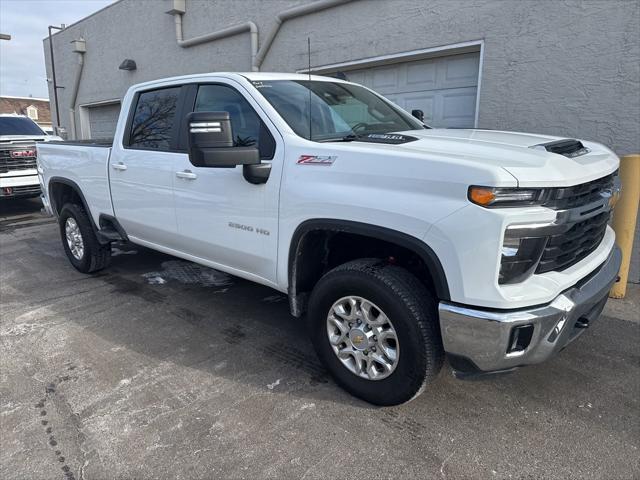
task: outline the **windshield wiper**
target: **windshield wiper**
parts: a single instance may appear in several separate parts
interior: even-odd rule
[[[357,140],[363,138],[359,135],[353,134],[349,134],[341,137],[329,138],[323,139],[317,141],[324,142],[349,142]]]
[[[342,137],[340,141],[348,142],[357,140],[361,138],[361,136],[356,134],[349,134],[343,137]]]

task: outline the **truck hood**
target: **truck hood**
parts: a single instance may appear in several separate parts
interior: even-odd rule
[[[538,145],[568,138],[514,132],[468,129],[428,129],[397,132],[402,134],[417,137],[419,140],[397,145],[384,145],[396,149],[408,152],[435,155],[441,154],[460,158],[461,160],[479,162],[504,169],[513,176],[521,187],[540,187],[569,186],[584,183],[607,175],[618,169],[619,159],[611,150],[597,143],[582,141],[583,145],[589,149],[589,153],[571,158],[541,149],[530,148]]]

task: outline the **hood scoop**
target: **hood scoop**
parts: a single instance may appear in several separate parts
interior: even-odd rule
[[[579,141],[574,139],[564,139],[531,146],[529,148],[548,151],[549,152],[559,154],[569,158],[573,158],[587,154],[591,151]]]

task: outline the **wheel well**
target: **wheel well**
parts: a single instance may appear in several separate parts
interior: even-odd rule
[[[292,314],[299,317],[305,311],[308,298],[315,285],[323,275],[334,267],[359,258],[378,258],[384,261],[398,265],[406,269],[419,279],[421,283],[439,299],[448,299],[449,294],[443,270],[435,254],[424,244],[423,248],[418,247],[416,242],[423,243],[418,240],[400,233],[373,228],[372,234],[349,230],[363,230],[359,228],[345,229],[342,225],[339,229],[327,228],[313,229],[294,235],[291,248],[289,271],[289,295]],[[413,240],[408,243],[407,238]]]
[[[86,209],[83,199],[77,189],[73,186],[69,184],[57,181],[52,181],[49,186],[49,196],[52,208],[56,215],[59,215],[63,205],[67,203],[74,203],[82,206]]]

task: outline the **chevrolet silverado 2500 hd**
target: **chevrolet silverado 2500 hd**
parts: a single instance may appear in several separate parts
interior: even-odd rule
[[[28,117],[12,114],[1,114],[0,119],[0,198],[36,197],[40,195],[41,191],[36,169],[36,150],[35,143],[40,141],[63,140],[59,137],[49,136],[35,123]]]
[[[501,131],[432,129],[368,88],[337,79],[290,74],[214,73],[164,79],[134,86],[126,93],[112,144],[62,142],[37,145],[44,206],[58,218],[63,247],[73,266],[86,274],[106,267],[110,257],[110,243],[122,239],[264,284],[288,294],[293,316],[305,315],[316,352],[338,383],[350,392],[375,404],[392,405],[412,399],[439,373],[446,352],[455,373],[465,375],[504,371],[545,360],[570,343],[600,315],[621,261],[608,220],[619,191],[617,156],[603,145],[579,140]]]

